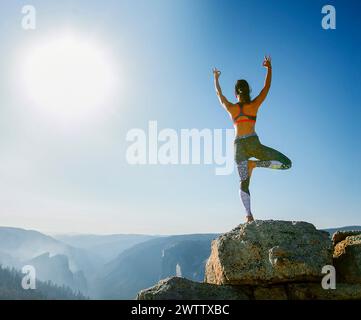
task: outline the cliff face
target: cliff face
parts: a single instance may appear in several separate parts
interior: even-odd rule
[[[161,280],[156,286],[140,291],[136,299],[257,299],[361,299],[361,232],[337,232],[331,241],[327,232],[317,230],[313,225],[305,222],[275,221],[263,221],[257,220],[251,223],[242,224],[212,241],[211,252],[206,264],[204,282],[200,283],[177,277]],[[322,288],[321,283],[323,277],[322,268],[327,265],[334,265],[336,269],[336,289],[326,290]]]

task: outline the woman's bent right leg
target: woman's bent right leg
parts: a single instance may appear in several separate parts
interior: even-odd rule
[[[256,166],[257,167],[261,167],[275,169],[283,170],[291,168],[292,164],[291,160],[286,156],[280,152],[274,149],[259,143],[254,149],[253,156],[260,160],[255,160]]]

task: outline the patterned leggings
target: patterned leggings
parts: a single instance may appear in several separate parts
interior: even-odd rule
[[[256,163],[256,167],[261,167],[275,169],[282,169],[280,170],[289,169],[292,165],[291,160],[283,154],[276,150],[261,144],[257,134],[250,134],[241,136],[237,136],[234,143],[235,149],[235,160],[240,178],[240,198],[246,210],[247,216],[252,216],[250,202],[250,197],[249,186],[250,178],[248,174],[248,159],[252,157],[257,158]]]

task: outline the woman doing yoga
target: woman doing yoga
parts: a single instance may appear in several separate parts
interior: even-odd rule
[[[234,144],[235,148],[235,160],[240,178],[240,188],[239,192],[241,201],[242,201],[246,211],[246,221],[250,222],[254,220],[251,210],[249,186],[252,171],[255,167],[259,167],[275,169],[289,169],[292,164],[290,159],[279,151],[266,146],[261,143],[255,129],[255,125],[258,111],[266,97],[270,88],[272,75],[271,57],[264,56],[263,66],[267,69],[267,73],[264,87],[256,98],[251,101],[249,85],[246,80],[237,80],[235,87],[236,103],[229,102],[223,94],[219,82],[220,71],[215,68],[213,70],[215,87],[217,95],[221,104],[227,111],[232,119],[236,133]],[[250,160],[252,157],[259,160]]]

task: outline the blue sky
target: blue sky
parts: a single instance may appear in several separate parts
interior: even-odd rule
[[[248,79],[254,95],[261,90],[266,72],[261,66],[264,53],[273,57],[273,82],[268,98],[260,109],[256,129],[262,143],[284,152],[293,162],[292,170],[285,171],[255,169],[251,183],[252,208],[256,218],[310,221],[320,228],[359,224],[361,163],[359,142],[361,113],[360,22],[361,6],[358,1],[220,1],[216,0],[88,1],[34,1],[30,2],[37,10],[37,30],[25,32],[20,26],[22,1],[2,1],[0,17],[0,64],[2,71],[0,75],[0,186],[1,224],[51,232],[176,234],[183,233],[223,232],[243,221],[244,212],[238,196],[238,175],[215,176],[215,165],[156,165],[130,166],[124,157],[129,143],[125,138],[128,131],[134,128],[147,129],[149,120],[156,120],[160,129],[166,128],[231,129],[232,125],[226,113],[219,105],[214,91],[211,70],[215,65],[223,72],[220,79],[224,94],[232,101],[234,82],[240,78]],[[19,91],[15,70],[19,63],[17,54],[34,41],[50,35],[54,39],[60,36],[64,29],[73,31],[80,36],[94,38],[108,50],[115,62],[113,67],[120,79],[119,90],[97,121],[82,122],[79,126],[60,127],[54,120],[35,113]],[[336,30],[322,30],[321,25],[321,7],[332,3],[336,9]]]

